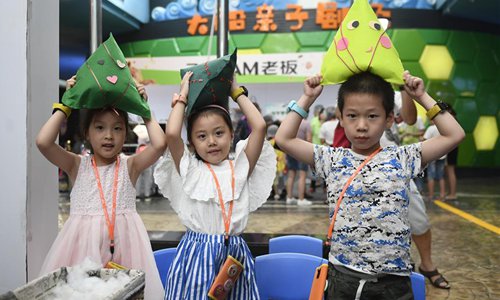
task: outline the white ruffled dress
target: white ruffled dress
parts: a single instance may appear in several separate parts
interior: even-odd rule
[[[165,299],[206,299],[209,288],[227,256],[230,255],[241,261],[245,267],[228,299],[259,299],[254,273],[254,265],[253,258],[245,242],[240,236],[247,224],[249,213],[259,208],[268,199],[276,172],[276,156],[273,148],[269,143],[265,142],[260,156],[250,176],[248,176],[249,163],[244,150],[249,140],[244,140],[237,144],[234,161],[235,185],[234,205],[231,219],[229,244],[225,246],[223,233],[225,229],[215,181],[207,166],[186,148],[180,162],[178,172],[168,149],[156,166],[154,174],[155,181],[163,195],[169,199],[172,207],[188,230],[179,244],[177,253],[167,276]],[[211,165],[218,178],[227,210],[232,199],[231,170],[227,160],[217,165]]]

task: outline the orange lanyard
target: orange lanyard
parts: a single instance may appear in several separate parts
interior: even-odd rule
[[[379,148],[372,153],[371,153],[355,171],[350,177],[347,181],[342,190],[338,199],[331,222],[329,226],[326,244],[329,245],[331,240],[335,222],[337,214],[345,193],[352,181],[357,175],[360,171],[377,153],[381,151],[382,148]]]
[[[218,190],[219,202],[221,207],[223,220],[224,221],[225,229],[224,235],[227,240],[229,236],[229,231],[232,213],[234,202],[235,180],[233,162],[229,160],[231,171],[231,178],[232,196],[232,200],[230,201],[228,214],[226,216],[226,212],[221,189],[218,179],[215,173],[209,163],[205,162],[213,177],[216,184],[217,192]]]
[[[105,198],[99,174],[96,163],[94,157],[92,157],[92,164],[98,187],[105,218],[108,228],[108,232],[110,240],[110,251],[113,256],[114,250],[114,231],[116,215],[116,202],[118,179],[118,174],[120,162],[118,156],[115,165],[115,169],[113,186],[112,205],[112,219],[110,220]]]

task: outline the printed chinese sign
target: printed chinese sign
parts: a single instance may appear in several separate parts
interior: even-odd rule
[[[348,11],[348,7],[339,8],[336,2],[326,2],[324,3],[318,3],[315,10],[304,10],[302,6],[297,4],[286,4],[286,10],[275,10],[273,6],[265,4],[257,7],[256,11],[233,10],[229,12],[229,22],[228,26],[230,32],[237,32],[248,31],[249,27],[254,32],[259,32],[263,33],[276,32],[280,26],[286,26],[288,30],[293,32],[301,30],[306,22],[314,21],[315,30],[337,30]],[[198,14],[194,14],[191,18],[187,19],[187,33],[190,35],[204,35],[209,34],[211,23],[211,16],[202,16]],[[391,19],[391,10],[384,10],[382,3],[372,3],[372,7],[379,18]],[[214,24],[216,31],[218,24]]]

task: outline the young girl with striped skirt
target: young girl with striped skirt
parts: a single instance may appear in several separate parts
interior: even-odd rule
[[[237,85],[234,77],[230,89],[232,97],[246,116],[252,129],[250,136],[237,144],[234,159],[228,159],[233,137],[233,128],[227,108],[217,104],[202,106],[187,112],[187,134],[189,149],[180,137],[186,106],[193,107],[185,101],[191,84],[199,79],[190,80],[193,72],[187,72],[182,79],[180,93],[174,95],[166,132],[169,148],[155,169],[155,180],[164,196],[170,200],[171,205],[187,229],[177,249],[177,253],[167,275],[165,299],[207,299],[208,292],[221,267],[229,255],[238,260],[244,268],[226,299],[260,299],[254,273],[254,263],[252,255],[246,243],[240,235],[246,227],[249,214],[263,204],[270,193],[275,175],[276,159],[272,146],[265,141],[266,127],[264,119],[246,94],[246,89]]]

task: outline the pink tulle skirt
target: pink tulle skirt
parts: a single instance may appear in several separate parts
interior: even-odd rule
[[[135,212],[128,212],[123,214],[116,214],[115,231],[115,250],[112,258],[109,247],[110,243],[107,225],[104,216],[71,215],[66,222],[50,249],[47,255],[41,270],[41,276],[64,266],[71,266],[79,264],[88,256],[92,261],[105,265],[111,259],[115,262],[128,268],[142,270],[146,273],[145,300],[163,299],[164,293],[156,265],[147,231],[139,215]]]

